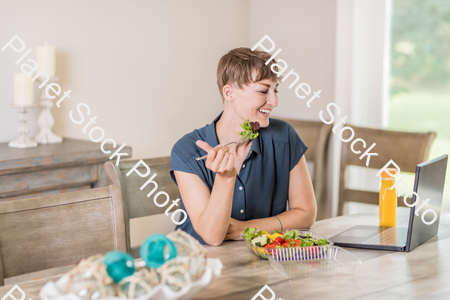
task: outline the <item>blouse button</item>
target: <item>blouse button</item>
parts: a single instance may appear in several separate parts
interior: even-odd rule
[[[242,168],[245,168],[245,164],[243,164]]]
[[[244,209],[242,209],[241,208],[240,213],[244,213]]]
[[[241,186],[240,185],[239,190],[243,190],[243,187]]]

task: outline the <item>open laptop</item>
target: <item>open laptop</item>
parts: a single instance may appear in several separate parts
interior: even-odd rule
[[[419,203],[410,209],[410,215],[408,228],[396,227],[366,226],[361,225],[355,226],[329,239],[338,246],[382,250],[403,251],[408,252],[425,242],[437,234],[439,225],[448,155],[444,155],[435,159],[417,165],[415,175],[414,191],[419,195]],[[431,209],[435,211],[437,216],[436,220],[430,225],[425,224],[422,220],[422,215],[427,209]],[[424,221],[430,223],[435,217],[433,213],[427,212],[424,216]],[[429,199],[428,206],[424,206],[419,210],[425,199]],[[416,202],[416,197],[414,194],[412,198],[412,203]],[[417,215],[414,213],[418,210]]]

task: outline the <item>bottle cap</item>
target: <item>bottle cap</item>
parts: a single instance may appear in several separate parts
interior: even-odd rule
[[[394,177],[390,175],[385,171],[384,170],[381,174],[381,176],[382,178],[393,179]],[[392,174],[393,175],[395,175],[397,171],[397,169],[393,168],[387,168],[386,170]]]

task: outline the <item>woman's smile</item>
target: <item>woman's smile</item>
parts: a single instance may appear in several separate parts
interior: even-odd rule
[[[260,109],[259,111],[262,116],[266,118],[268,118],[272,110],[273,109]]]

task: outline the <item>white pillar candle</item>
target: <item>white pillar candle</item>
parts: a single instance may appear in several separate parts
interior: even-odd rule
[[[14,73],[14,105],[19,106],[24,106],[33,105],[34,103],[33,83],[30,76],[29,78],[25,73]]]
[[[50,78],[55,77],[55,47],[53,46],[48,46],[46,42],[45,46],[36,48],[36,62],[38,66],[38,73],[41,69],[42,70],[48,74]]]

